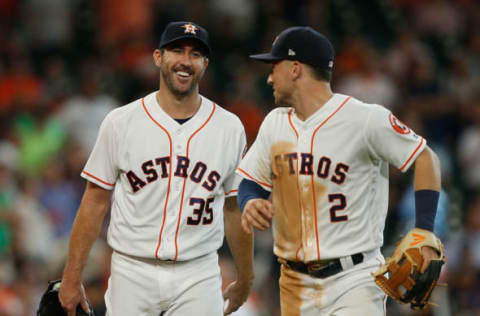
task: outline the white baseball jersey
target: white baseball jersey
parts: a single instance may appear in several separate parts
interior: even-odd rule
[[[240,164],[237,173],[271,191],[274,210],[274,254],[285,259],[304,262],[342,257],[379,248],[383,243],[383,233],[388,205],[388,163],[392,164],[403,172],[407,170],[426,145],[426,141],[400,122],[384,107],[373,104],[366,104],[346,95],[335,94],[328,102],[304,122],[298,119],[293,108],[276,108],[264,120],[254,143]]]
[[[113,190],[110,224],[108,230],[108,242],[113,249],[129,255],[166,260],[189,260],[217,250],[223,242],[223,209],[225,197],[235,196],[241,178],[235,172],[246,145],[244,127],[236,116],[202,96],[201,106],[195,115],[185,123],[180,124],[164,112],[157,102],[155,92],[147,96],[110,112],[103,122],[94,148],[81,174],[84,178],[108,190]]]

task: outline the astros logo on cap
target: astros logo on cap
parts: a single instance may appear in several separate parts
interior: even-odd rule
[[[191,23],[189,23],[182,26],[185,29],[184,33],[188,33],[193,34],[195,35],[197,30],[199,29]]]

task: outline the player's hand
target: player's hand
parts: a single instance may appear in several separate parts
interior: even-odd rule
[[[246,281],[242,281],[238,280],[229,284],[223,293],[223,296],[225,304],[224,311],[224,315],[228,315],[234,312],[240,308],[242,304],[246,301],[249,295],[252,285],[252,280]]]
[[[439,258],[439,255],[437,251],[433,248],[429,246],[423,246],[421,250],[423,257],[424,258],[422,266],[420,270],[421,273],[424,273],[428,266],[431,260]]]
[[[76,283],[69,282],[68,280],[62,280],[59,292],[59,298],[61,305],[66,312],[68,316],[76,316],[76,309],[78,304],[81,304],[82,309],[88,314],[89,310],[88,304],[86,298],[85,290],[83,286],[80,282]]]
[[[270,225],[274,212],[273,207],[271,201],[264,199],[258,199],[252,199],[247,202],[243,210],[241,221],[242,226],[243,230],[249,234],[253,233],[251,227],[252,226],[262,231],[270,227]]]

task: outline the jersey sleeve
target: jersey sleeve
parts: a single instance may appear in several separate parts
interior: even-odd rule
[[[365,129],[366,141],[373,155],[378,158],[388,162],[403,172],[407,171],[426,146],[426,140],[422,137],[418,135],[394,116],[390,111],[383,107],[377,105],[371,110],[367,120]]]
[[[114,125],[112,121],[112,116],[110,113],[101,124],[95,145],[83,170],[81,176],[87,180],[98,185],[103,188],[109,190],[113,190],[118,174],[118,170],[116,162],[116,150],[117,148]]]
[[[269,116],[267,116],[261,125],[255,141],[242,160],[236,172],[244,178],[254,181],[267,191],[271,192],[272,188],[272,175],[270,151],[271,143],[269,136]]]
[[[235,161],[235,166],[230,175],[226,179],[223,184],[224,191],[226,197],[236,196],[238,192],[238,188],[242,178],[234,172],[239,164],[246,150],[246,136],[245,131],[242,124],[241,128],[241,132],[235,134],[237,137],[232,141],[232,145],[235,144],[235,149],[234,151],[236,156],[234,157]]]

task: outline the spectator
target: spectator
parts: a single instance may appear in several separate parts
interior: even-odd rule
[[[18,108],[22,109],[31,110],[40,102],[43,91],[43,86],[42,82],[31,70],[27,56],[22,55],[13,58],[10,62],[10,66],[6,71],[6,72],[0,79],[0,115],[10,114],[14,110],[18,111]]]
[[[43,181],[39,189],[38,198],[40,204],[45,210],[51,224],[55,232],[55,238],[59,239],[67,237],[71,230],[81,198],[80,194],[70,182],[66,181],[63,169],[63,163],[58,160],[52,160],[44,170],[43,177]]]
[[[17,116],[13,124],[13,132],[18,138],[18,144],[20,153],[19,162],[19,167],[27,176],[36,176],[47,166],[50,161],[62,148],[66,139],[66,134],[64,126],[62,122],[54,117],[51,117],[47,106],[37,106],[30,113],[25,112]]]
[[[349,75],[346,75],[343,80],[338,83],[337,90],[341,93],[351,95],[368,103],[382,104],[392,109],[395,107],[396,101],[397,91],[392,81],[381,72],[381,65],[378,57],[372,47],[365,42],[360,47],[358,53],[355,57],[358,61],[358,67],[357,71]]]
[[[472,99],[469,103],[470,107],[469,115],[473,122],[473,124],[465,129],[460,135],[458,141],[458,156],[465,185],[469,192],[480,189],[480,105],[480,95],[477,93],[477,97]]]
[[[92,61],[88,61],[83,65],[80,85],[81,89],[79,93],[67,100],[63,106],[55,116],[59,121],[63,122],[69,135],[73,141],[83,146],[86,151],[90,152],[94,145],[100,124],[108,113],[119,104],[115,98],[105,93],[101,90],[102,74],[97,68],[101,68],[99,64]]]

